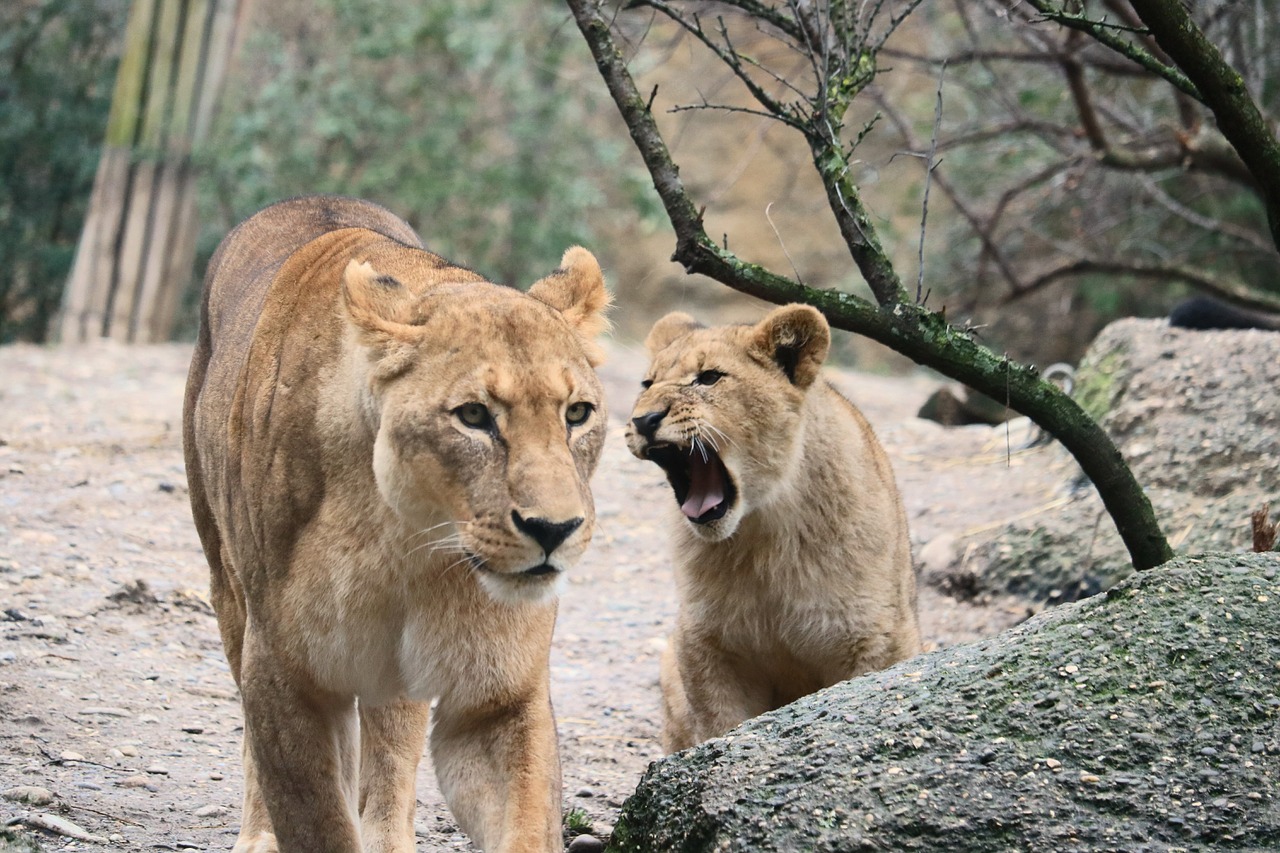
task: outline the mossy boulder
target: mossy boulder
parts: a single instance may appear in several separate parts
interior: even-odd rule
[[[1280,515],[1280,393],[1280,333],[1255,330],[1202,331],[1172,328],[1163,320],[1125,319],[1109,325],[1091,345],[1076,375],[1074,398],[1104,427],[1149,495],[1164,532],[1178,553],[1246,549],[1252,544],[1251,515],[1268,501]],[[1037,601],[1059,602],[1078,599],[1109,587],[1130,573],[1128,554],[1090,483],[1073,465],[1074,474],[1061,490],[1074,498],[1059,510],[1014,523],[972,551],[964,565],[953,566],[948,574],[965,576],[964,587],[979,592],[1010,592]]]
[[[1053,609],[994,639],[919,656],[888,670],[837,685],[745,724],[728,735],[652,764],[634,795],[625,803],[609,849],[616,851],[923,851],[1280,849],[1280,554],[1183,558],[1125,581],[1103,595]]]

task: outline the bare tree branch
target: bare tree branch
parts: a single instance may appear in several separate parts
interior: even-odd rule
[[[1133,32],[1132,28],[1094,20],[1082,14],[1067,11],[1046,0],[1025,0],[1026,3],[1040,12],[1044,19],[1074,30],[1080,31],[1170,83],[1196,100],[1202,100],[1199,90],[1194,82],[1177,67],[1162,63],[1150,53],[1123,36],[1122,32]],[[1015,4],[1023,0],[1012,0]]]
[[[1181,282],[1204,292],[1219,296],[1241,306],[1269,312],[1280,312],[1280,297],[1264,294],[1242,287],[1236,283],[1223,281],[1203,271],[1174,264],[1154,264],[1135,261],[1117,261],[1088,258],[1073,261],[1044,272],[1029,280],[1002,300],[1003,304],[1016,301],[1063,279],[1092,274],[1109,274],[1152,279],[1165,283]]]
[[[1191,19],[1186,7],[1178,0],[1130,0],[1133,8],[1150,29],[1158,44],[1195,84],[1198,99],[1213,112],[1221,132],[1247,165],[1260,186],[1274,243],[1280,249],[1280,145],[1271,126],[1258,109],[1246,87],[1242,75],[1225,61],[1218,50]]]
[[[739,259],[707,237],[700,215],[680,180],[677,169],[642,96],[638,92],[594,0],[566,0],[645,163],[677,235],[674,258],[690,272],[704,274],[735,289],[778,303],[797,301],[814,305],[838,328],[863,334],[994,397],[1002,397],[1058,438],[1071,451],[1095,485],[1130,552],[1135,568],[1144,569],[1159,565],[1173,557],[1145,495],[1103,430],[1055,385],[1040,380],[1034,368],[1016,364],[975,343],[966,331],[951,327],[942,316],[902,299],[884,301],[880,307],[847,293],[815,289]],[[885,269],[902,292],[891,265],[881,249],[866,212],[858,209],[853,222],[866,233],[852,235],[863,243],[849,247],[869,281]],[[830,197],[852,188],[843,156],[827,165],[820,161],[831,153],[817,133],[809,142]],[[839,205],[832,204],[833,212],[840,216]]]

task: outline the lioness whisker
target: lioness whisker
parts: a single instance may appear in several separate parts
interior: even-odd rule
[[[461,534],[456,533],[439,540],[430,540],[420,544],[406,552],[406,557],[425,549],[430,553],[443,553],[456,552],[462,550]]]
[[[413,540],[426,535],[441,528],[455,524],[454,520],[449,520],[424,528],[406,536],[406,544]]]

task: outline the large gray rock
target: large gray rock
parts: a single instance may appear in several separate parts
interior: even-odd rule
[[[1154,851],[1206,849],[1280,849],[1280,554],[1184,558],[1126,581],[1104,595],[1055,608],[994,639],[917,657],[883,672],[849,681],[753,720],[720,739],[654,763],[624,808],[609,849],[620,851]]]
[[[1178,554],[1246,549],[1251,545],[1251,514],[1269,500],[1280,513],[1280,333],[1265,331],[1196,331],[1169,327],[1165,320],[1124,319],[1107,326],[1090,347],[1077,373],[1074,397],[1108,431],[1150,497],[1165,533]],[[1131,571],[1126,551],[1092,486],[1076,470],[1076,479],[1062,486],[1076,498],[1060,510],[1015,523],[969,554],[965,564],[953,566],[940,579],[943,585],[978,591],[1012,592],[1036,600],[1055,602],[1080,598],[1111,586]]]

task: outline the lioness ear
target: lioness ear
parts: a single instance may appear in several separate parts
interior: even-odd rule
[[[705,327],[684,312],[672,312],[658,320],[650,331],[645,341],[645,345],[651,356],[656,354],[676,339],[691,331]]]
[[[406,287],[394,277],[379,274],[369,262],[352,259],[343,272],[342,291],[345,310],[357,332],[361,343],[370,348],[379,360],[378,375],[388,378],[402,372],[410,365],[414,350],[411,344],[418,339],[420,329],[412,323],[415,299]]]
[[[830,342],[829,322],[813,306],[794,304],[778,308],[769,313],[753,330],[752,348],[778,365],[793,384],[800,388],[808,388],[815,380],[828,353]]]
[[[575,246],[568,249],[562,257],[560,267],[548,276],[535,283],[528,291],[528,295],[559,311],[565,319],[581,336],[588,359],[594,367],[603,362],[603,352],[591,341],[610,327],[605,314],[611,302],[600,266],[593,254],[584,248]]]
[[[345,308],[352,322],[364,333],[378,340],[410,334],[414,296],[393,276],[379,274],[369,262],[352,259],[343,272],[342,290]]]

